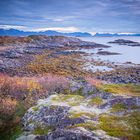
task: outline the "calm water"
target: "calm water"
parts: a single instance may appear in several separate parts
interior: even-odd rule
[[[133,41],[140,42],[140,37],[81,37],[79,38],[85,41],[92,41],[98,43],[108,45],[113,47],[107,48],[103,48],[102,51],[107,51],[120,53],[120,55],[103,55],[105,56],[99,55],[93,55],[93,57],[98,59],[99,57],[102,60],[114,62],[124,63],[127,62],[131,62],[136,64],[140,64],[140,46],[138,47],[133,47],[124,45],[110,44],[107,42],[112,41],[113,41],[117,39],[125,39]],[[97,53],[98,51],[98,49],[92,49],[88,50],[83,50],[89,53]]]

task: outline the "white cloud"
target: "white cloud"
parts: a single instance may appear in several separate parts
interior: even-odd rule
[[[43,19],[52,21],[57,22],[59,22],[71,20],[76,18],[76,16],[59,16],[53,17],[49,17],[45,15],[41,17],[43,18]]]
[[[52,30],[62,32],[76,32],[80,30],[76,27],[70,26],[72,27],[48,27],[44,28],[46,27],[42,28],[33,28],[24,26],[10,25],[0,25],[0,28],[8,30],[9,29],[16,29],[26,31],[34,31],[38,32],[41,31]]]
[[[40,28],[30,30],[32,31],[42,31],[51,30],[63,32],[75,32],[79,31],[79,29],[75,27],[48,27],[46,28]]]
[[[26,26],[22,26],[12,25],[0,25],[0,28],[5,29],[15,29],[22,30],[26,29]]]
[[[60,22],[65,20],[62,18],[55,18],[57,19],[53,19],[53,21]]]

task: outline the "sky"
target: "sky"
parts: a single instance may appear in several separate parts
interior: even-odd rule
[[[4,28],[7,29],[11,28],[28,31],[36,31],[53,30],[63,32],[89,32],[94,34],[96,32],[125,33],[140,33],[140,0],[0,0],[0,28]]]

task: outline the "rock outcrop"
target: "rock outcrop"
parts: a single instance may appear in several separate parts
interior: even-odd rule
[[[114,137],[109,135],[104,129],[102,131],[102,118],[100,121],[100,117],[104,117],[104,115],[110,115],[110,116],[114,115],[119,117],[133,112],[132,107],[133,106],[137,107],[137,110],[140,106],[140,98],[137,97],[133,98],[125,98],[121,96],[116,97],[110,93],[100,92],[86,97],[78,95],[66,95],[60,94],[52,95],[46,99],[39,100],[36,106],[30,108],[24,116],[22,121],[24,128],[24,132],[22,136],[16,140],[22,140],[27,139],[32,136],[33,140],[89,140],[100,140],[104,139],[109,140],[116,140],[120,138]],[[115,110],[113,105],[121,107]],[[125,108],[125,106],[128,107],[129,108]]]

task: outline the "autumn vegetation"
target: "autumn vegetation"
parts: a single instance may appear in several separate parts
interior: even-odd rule
[[[13,129],[17,129],[17,127],[20,121],[26,110],[34,104],[39,99],[45,98],[50,94],[53,92],[57,92],[57,93],[61,92],[69,87],[69,83],[67,78],[63,76],[60,76],[48,74],[42,76],[34,77],[20,77],[14,76],[16,77],[11,77],[7,75],[1,73],[0,78],[1,76],[0,81],[0,132],[2,132],[2,134],[6,136],[5,134],[5,130],[8,128],[9,131],[13,131]],[[7,132],[9,136],[9,132]],[[18,130],[19,132],[19,127]]]

